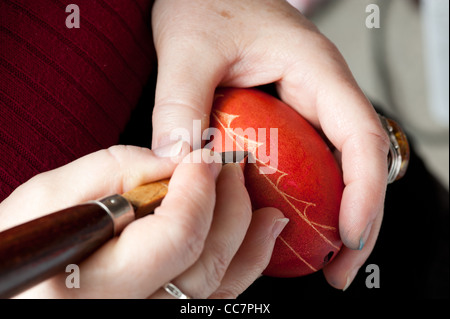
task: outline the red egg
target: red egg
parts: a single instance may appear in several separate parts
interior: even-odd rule
[[[338,225],[339,211],[343,188],[343,183],[341,170],[328,146],[314,128],[298,113],[280,100],[256,89],[221,88],[217,90],[212,111],[210,124],[213,137],[207,146],[218,152],[237,150],[244,150],[252,152],[244,171],[246,184],[254,209],[266,207],[275,207],[281,210],[290,221],[277,239],[271,261],[263,274],[278,277],[294,277],[306,275],[317,271],[335,257],[342,244],[339,234]]]

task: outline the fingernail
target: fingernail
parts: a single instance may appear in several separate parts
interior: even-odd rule
[[[348,273],[345,288],[344,286],[343,291],[346,291],[349,287],[353,281],[356,276],[357,272],[358,272],[359,268],[357,268],[352,270]]]
[[[274,224],[272,230],[272,234],[274,239],[276,239],[280,234],[283,230],[289,221],[289,220],[290,219],[286,218],[275,219]]]
[[[180,155],[183,148],[183,144],[184,142],[185,141],[181,140],[176,142],[160,147],[153,150],[153,153],[158,157],[166,158],[170,157],[174,157]]]
[[[362,234],[360,238],[358,250],[362,250],[364,246],[367,241],[368,237],[369,237],[373,222],[370,222],[366,227]]]

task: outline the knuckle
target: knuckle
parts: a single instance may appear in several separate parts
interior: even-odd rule
[[[17,193],[28,194],[28,197],[32,200],[38,203],[43,200],[43,201],[47,201],[49,198],[53,198],[58,193],[59,187],[49,179],[47,173],[43,173],[33,177],[26,183],[21,185],[16,191]]]
[[[163,119],[167,117],[179,118],[181,114],[185,113],[197,118],[202,118],[207,115],[199,109],[196,105],[201,105],[201,96],[180,96],[176,97],[172,96],[163,96],[158,98],[155,102],[154,114],[153,117],[159,119]]]
[[[193,181],[191,187],[190,192],[190,196],[194,196],[191,198],[196,198],[199,202],[196,204],[201,207],[206,207],[203,205],[207,203],[204,202],[209,202],[209,199],[207,195],[211,195],[214,194],[215,190],[215,186],[214,181],[212,177],[208,179],[206,175],[204,178],[200,178],[197,180]],[[205,206],[209,208],[210,205]]]
[[[123,153],[126,152],[127,146],[123,145],[115,145],[105,149],[105,155],[113,164],[119,166],[117,167],[121,168],[123,164]]]
[[[244,190],[244,191],[241,196],[243,197],[242,199],[241,212],[242,219],[246,221],[244,222],[248,225],[250,224],[252,217],[252,206],[250,197],[247,191],[246,190],[244,185],[243,184]]]
[[[270,246],[275,244],[273,244],[269,243],[267,239],[262,239],[260,245],[261,248],[254,253],[252,260],[252,264],[251,268],[254,273],[262,273],[264,270],[268,265],[270,261],[271,256],[270,252],[273,250],[271,248],[269,252],[269,247],[274,248]]]
[[[211,297],[215,299],[235,299],[239,296],[241,292],[237,289],[234,287],[230,287],[226,288],[222,288],[216,291]]]
[[[390,140],[388,134],[382,129],[369,133],[372,138],[374,141],[375,145],[382,153],[387,155],[390,145]]]
[[[388,135],[381,126],[379,127],[372,127],[366,130],[364,134],[360,134],[359,132],[355,132],[347,138],[347,142],[354,148],[365,149],[369,145],[372,150],[380,151],[383,156],[387,156],[389,150],[390,144],[390,140]]]
[[[222,245],[217,245],[213,252],[213,256],[212,260],[205,265],[205,274],[206,284],[210,289],[210,291],[214,291],[220,286],[229,264],[230,260],[230,256],[228,250]]]
[[[174,229],[177,234],[173,237],[177,237],[172,240],[173,245],[176,245],[182,256],[185,256],[187,263],[192,263],[198,259],[203,251],[204,247],[205,237],[206,237],[205,233],[202,229],[202,227],[196,227],[191,223],[180,223]]]
[[[111,169],[115,169],[113,170],[118,173],[123,177],[119,179],[117,186],[121,193],[123,192],[127,185],[129,180],[132,180],[133,174],[131,173],[132,171],[126,163],[127,162],[125,156],[129,150],[129,146],[123,145],[115,145],[105,149],[104,155],[105,153],[105,159],[104,164],[111,165]]]

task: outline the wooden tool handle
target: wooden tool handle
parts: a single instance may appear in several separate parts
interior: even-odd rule
[[[64,272],[67,265],[79,262],[92,253],[107,241],[114,236],[114,227],[113,220],[101,206],[95,203],[85,204],[65,209],[15,227],[0,233],[0,298],[8,298],[60,272]]]
[[[160,205],[167,192],[169,179],[140,186],[120,196],[116,195],[106,198],[99,202],[89,203],[68,208],[15,227],[0,233],[0,298],[9,298],[58,273],[63,272],[68,264],[77,263],[87,257],[100,247],[133,220],[147,215]],[[127,208],[123,206],[125,199],[134,207],[134,213],[130,219]]]
[[[130,191],[123,194],[122,196],[128,200],[133,206],[135,210],[135,218],[137,219],[142,217],[153,212],[161,203],[168,191],[168,186],[170,179],[166,179],[139,186]]]

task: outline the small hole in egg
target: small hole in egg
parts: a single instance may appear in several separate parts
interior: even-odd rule
[[[324,257],[323,264],[325,265],[330,261],[334,254],[334,253],[335,252],[331,251]]]

